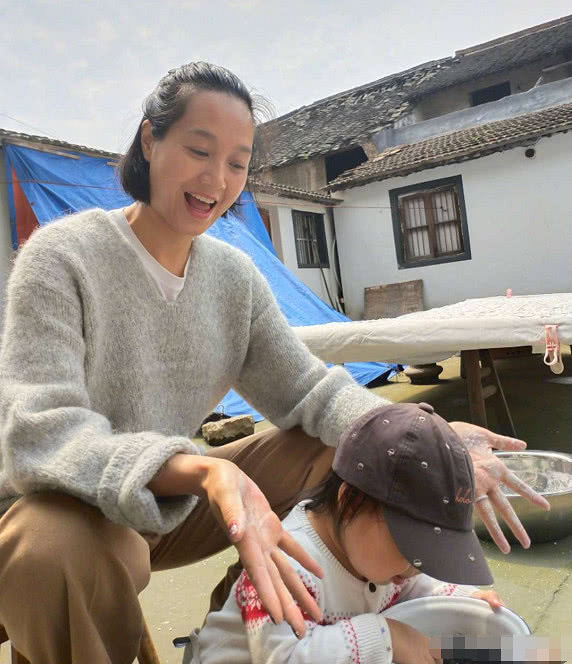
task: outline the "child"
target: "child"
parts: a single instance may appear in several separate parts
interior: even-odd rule
[[[327,663],[338,664],[415,664],[433,661],[428,638],[405,624],[384,617],[382,612],[397,602],[429,595],[450,595],[478,597],[488,601],[492,608],[503,605],[496,593],[461,584],[490,585],[492,577],[472,527],[474,480],[470,456],[453,429],[426,404],[397,404],[379,407],[360,418],[340,439],[329,478],[306,500],[298,504],[283,522],[285,528],[325,570],[320,580],[292,561],[302,582],[315,598],[323,614],[319,624],[305,614],[307,633],[299,640],[286,623],[274,624],[262,605],[246,572],[242,572],[222,610],[208,615],[203,629],[191,636],[192,664],[286,664]]]

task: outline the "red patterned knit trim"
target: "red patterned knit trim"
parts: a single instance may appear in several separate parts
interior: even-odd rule
[[[271,621],[270,615],[263,606],[258,594],[247,573],[244,569],[236,583],[235,600],[240,609],[243,622],[248,629],[257,628],[261,626],[265,623]],[[316,599],[317,595],[315,587],[309,586],[307,581],[302,579],[306,588],[312,597]],[[306,611],[302,610],[302,616],[307,623],[317,624]]]
[[[399,598],[401,593],[401,589],[395,591],[391,597],[389,598],[388,602],[384,604],[384,606],[379,609],[378,613],[387,609],[395,604]]]
[[[354,664],[360,664],[361,660],[357,636],[353,623],[349,620],[344,620],[340,622],[342,622],[346,636],[346,638],[349,643],[351,650],[351,654],[350,652],[351,659]]]
[[[256,627],[271,621],[270,616],[263,606],[258,594],[250,580],[246,571],[243,571],[240,576],[236,585],[235,596],[235,601],[240,609],[243,622],[247,627]]]

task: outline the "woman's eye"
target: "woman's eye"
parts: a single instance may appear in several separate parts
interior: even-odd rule
[[[237,170],[244,170],[246,167],[244,165],[237,163],[231,163],[231,167]]]
[[[203,151],[191,148],[189,148],[191,153],[192,153],[197,156],[202,157],[207,157],[208,155],[208,153]]]

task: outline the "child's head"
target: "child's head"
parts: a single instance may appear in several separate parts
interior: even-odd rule
[[[327,514],[332,527],[332,537],[326,541],[327,545],[341,563],[354,575],[380,584],[386,583],[390,581],[399,582],[405,578],[415,575],[419,572],[406,560],[397,547],[384,518],[382,503],[342,480],[333,470],[323,483],[309,495],[310,501],[306,506],[306,510],[321,515]]]
[[[483,585],[493,582],[478,540],[472,529],[474,479],[470,456],[457,435],[427,404],[394,404],[379,408],[364,415],[341,438],[333,463],[333,473],[313,497],[307,509],[327,512],[331,515],[336,538],[354,571],[365,578],[379,582],[411,575],[417,571],[447,582]]]

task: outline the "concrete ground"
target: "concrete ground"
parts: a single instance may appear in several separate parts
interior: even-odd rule
[[[533,545],[527,552],[518,545],[505,557],[491,542],[482,542],[495,579],[495,586],[507,604],[525,619],[535,634],[549,636],[568,635],[572,627],[572,535],[559,541]],[[540,355],[497,361],[497,366],[519,437],[527,441],[529,449],[543,449],[572,453],[572,411],[570,404],[572,394],[572,357],[566,353],[564,380],[553,381],[556,377],[544,366]],[[156,573],[142,596],[143,609],[163,664],[181,662],[181,652],[171,645],[173,637],[187,634],[193,627],[200,626],[207,608],[210,591],[223,574],[227,566],[235,560],[234,549],[229,550],[191,567]],[[394,401],[430,402],[447,420],[469,420],[465,381],[459,376],[459,358],[451,358],[441,364],[444,368],[439,385],[413,386],[405,376],[397,376],[389,383],[374,391]],[[257,430],[269,425],[263,421],[257,425]],[[489,424],[494,429],[494,417]]]

